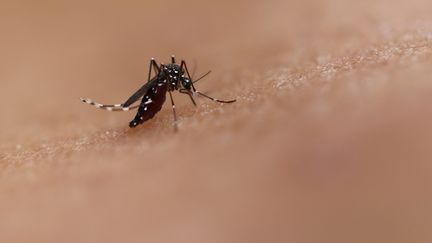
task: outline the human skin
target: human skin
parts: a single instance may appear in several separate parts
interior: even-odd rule
[[[47,0],[34,2],[6,1],[0,10],[0,83],[0,106],[2,113],[0,124],[0,242],[429,242],[432,213],[431,186],[432,104],[432,3],[428,1],[353,1],[323,0],[294,2],[272,0],[259,3],[247,1],[204,1],[124,2],[89,1],[65,3]],[[186,60],[197,77],[211,69],[213,73],[195,85],[200,90],[218,98],[237,98],[236,104],[221,104],[197,97],[198,106],[194,107],[187,96],[175,93],[179,131],[174,131],[169,101],[153,119],[134,129],[127,128],[135,113],[111,113],[97,110],[80,102],[79,97],[89,97],[104,103],[123,102],[146,81],[149,59],[154,56],[158,62],[169,62],[171,54]]]

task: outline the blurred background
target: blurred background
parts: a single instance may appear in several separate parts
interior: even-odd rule
[[[52,1],[0,0],[0,110],[0,242],[333,242],[429,242],[432,238],[431,175],[432,115],[430,107],[432,100],[431,66],[432,62],[432,3],[426,0],[400,1],[381,0],[351,1],[334,0],[202,1],[191,0],[177,1]],[[159,62],[169,62],[171,54],[186,60],[197,77],[212,69],[212,73],[196,86],[207,94],[223,99],[237,98],[236,104],[221,104],[198,98],[198,106],[193,108],[188,97],[175,93],[179,121],[179,133],[173,130],[171,108],[168,104],[151,120],[135,129],[127,128],[135,113],[107,113],[81,103],[79,97],[88,97],[103,103],[121,103],[145,82],[151,56]]]

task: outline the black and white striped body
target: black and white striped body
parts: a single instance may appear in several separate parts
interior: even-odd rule
[[[166,99],[166,93],[168,88],[167,79],[158,79],[147,91],[142,99],[138,109],[138,111],[134,119],[130,122],[129,127],[135,127],[140,124],[154,117],[156,113],[160,111]]]
[[[181,93],[189,96],[193,104],[197,105],[192,95],[197,94],[217,102],[224,103],[231,103],[236,101],[234,100],[230,100],[226,101],[213,98],[196,90],[193,84],[198,81],[210,73],[210,71],[193,82],[187,68],[186,62],[182,60],[180,65],[176,63],[174,55],[171,57],[172,62],[166,65],[162,64],[158,65],[154,59],[151,59],[148,77],[148,82],[146,83],[122,104],[106,105],[95,102],[89,99],[80,99],[84,102],[97,108],[109,111],[127,111],[138,108],[136,116],[129,124],[130,127],[135,127],[154,117],[161,109],[166,99],[166,93],[169,93],[174,116],[174,124],[176,129],[177,119],[174,101],[172,96],[172,92],[177,90]],[[132,106],[137,101],[141,98],[141,104]],[[152,71],[153,69],[156,74],[152,79],[151,77]]]

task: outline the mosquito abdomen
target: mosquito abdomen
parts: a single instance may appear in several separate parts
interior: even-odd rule
[[[168,86],[165,80],[155,83],[154,87],[149,88],[142,100],[137,113],[134,119],[130,122],[129,127],[135,127],[140,124],[154,117],[156,113],[160,111],[166,99],[166,94]]]

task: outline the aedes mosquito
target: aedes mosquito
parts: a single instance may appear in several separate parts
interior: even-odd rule
[[[194,86],[194,84],[209,74],[210,74],[210,71],[205,74],[196,80],[193,81],[190,75],[185,60],[181,61],[180,65],[176,63],[175,56],[171,56],[171,63],[166,65],[162,64],[158,65],[153,57],[150,61],[148,77],[148,82],[135,92],[127,101],[122,104],[107,105],[98,103],[89,99],[80,98],[82,101],[95,107],[109,111],[127,111],[138,108],[138,111],[134,119],[130,122],[129,126],[132,128],[137,126],[154,117],[156,113],[160,111],[166,99],[166,93],[168,92],[170,97],[174,118],[174,125],[177,130],[177,118],[174,101],[172,96],[172,92],[177,90],[181,93],[189,96],[194,106],[197,105],[192,95],[197,94],[216,102],[225,103],[231,103],[237,100],[222,100],[211,97],[197,90]],[[141,104],[132,106],[132,104],[139,100],[142,96]],[[155,76],[152,77],[152,70],[154,70]]]

